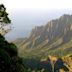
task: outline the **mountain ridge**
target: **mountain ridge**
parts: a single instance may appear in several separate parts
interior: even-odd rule
[[[24,40],[23,38],[19,43],[18,39],[15,41],[14,42],[18,47],[19,51],[19,55],[22,56],[26,55],[26,56],[30,57],[30,56],[34,57],[36,56],[39,57],[37,56],[41,57],[44,55],[42,54],[46,54],[44,56],[51,54],[54,55],[62,56],[63,53],[63,55],[66,54],[67,50],[69,50],[70,54],[72,50],[71,46],[72,47],[71,45],[68,45],[72,43],[71,38],[72,40],[72,15],[65,14],[60,17],[56,19],[49,21],[46,25],[38,26],[37,26],[33,29],[32,30],[30,36]],[[68,46],[66,49],[67,44]]]
[[[32,30],[29,37],[28,38],[20,39],[20,38],[14,41],[13,43],[17,45],[18,49],[19,56],[25,58],[31,59],[33,58],[43,60],[45,59],[46,60],[41,62],[43,62],[47,61],[47,60],[50,55],[51,59],[50,58],[51,62],[53,59],[57,59],[56,60],[60,58],[64,63],[64,64],[66,67],[65,66],[63,70],[63,68],[58,71],[61,72],[65,72],[65,70],[69,69],[67,70],[70,70],[67,72],[72,72],[72,15],[69,15],[65,14],[63,15],[57,19],[56,19],[49,21],[46,25],[38,26],[37,26],[34,28]],[[60,61],[58,65],[59,67],[60,65]],[[67,69],[66,68],[67,66]]]

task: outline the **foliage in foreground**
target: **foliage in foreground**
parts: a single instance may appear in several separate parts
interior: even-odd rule
[[[2,35],[0,33],[0,72],[24,72],[24,68],[22,64],[21,63],[21,58],[18,57],[17,48],[13,43],[8,43]]]

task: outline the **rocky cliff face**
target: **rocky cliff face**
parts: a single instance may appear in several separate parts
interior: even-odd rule
[[[64,15],[59,18],[58,19],[49,21],[45,26],[38,26],[33,29],[32,30],[30,36],[24,43],[22,47],[25,48],[34,48],[35,46],[35,48],[39,46],[40,44],[44,44],[40,47],[44,47],[48,45],[46,44],[48,44],[54,41],[54,40],[62,38],[63,41],[61,42],[65,42],[64,43],[69,41],[72,37],[72,15]]]
[[[61,56],[66,55],[68,53],[70,54],[72,51],[72,15],[70,15],[64,14],[64,15],[57,19],[49,21],[46,25],[42,26],[36,26],[34,29],[33,28],[29,37],[25,39],[22,39],[14,41],[14,42],[19,48],[19,52],[21,56],[24,56],[25,53],[25,55],[30,57],[31,56],[35,56],[33,57],[37,56],[41,57],[45,56],[44,57],[50,54],[52,55],[56,55]]]
[[[64,15],[57,19],[49,21],[45,26],[36,26],[34,29],[33,28],[29,37],[25,39],[18,39],[15,41],[13,42],[18,46],[19,50],[18,48],[19,54],[20,56],[30,58],[42,58],[40,59],[45,58],[49,57],[48,56],[48,55],[52,55],[53,56],[51,60],[52,60],[54,56],[61,57],[64,63],[65,63],[65,67],[64,65],[63,69],[59,69],[60,71],[61,72],[65,72],[66,69],[67,71],[67,67],[69,71],[67,72],[72,72],[72,55],[71,57],[72,53],[72,15],[65,15],[67,14]],[[57,65],[59,65],[58,63]],[[68,56],[69,55],[71,56]]]
[[[35,27],[36,28],[32,30],[31,35],[30,34],[31,39],[34,39],[35,41],[41,39],[42,37],[42,41],[41,42],[47,39],[48,39],[49,42],[56,38],[64,37],[62,38],[65,39],[63,38],[68,36],[66,35],[72,36],[72,16],[70,15],[64,15],[59,18],[60,19],[53,20],[47,23],[45,26]],[[67,38],[66,37],[66,39],[67,39]]]

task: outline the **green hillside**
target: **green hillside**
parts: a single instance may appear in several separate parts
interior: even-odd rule
[[[64,15],[57,19],[49,21],[45,26],[38,26],[33,29],[32,30],[30,36],[27,38],[21,39],[21,38],[14,41],[14,42],[17,46],[18,48],[19,56],[25,57],[27,58],[36,57],[41,58],[48,57],[48,55],[60,56],[58,57],[63,56],[69,54],[71,54],[72,52],[72,15],[65,15],[67,14]]]
[[[29,68],[33,70],[30,72],[34,71],[37,72],[38,70],[42,72],[72,72],[72,15],[65,15],[67,14],[64,15],[57,19],[49,21],[45,26],[38,26],[33,29],[32,30],[30,36],[27,38],[21,38],[17,39],[13,42],[18,48],[18,53],[19,57],[20,57],[24,58],[23,62],[24,66]]]

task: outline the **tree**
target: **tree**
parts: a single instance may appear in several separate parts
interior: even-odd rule
[[[6,41],[3,35],[4,35],[11,30],[5,27],[8,26],[11,22],[11,21],[8,16],[8,12],[7,14],[6,9],[2,3],[0,6],[0,72],[27,72],[25,71],[24,71],[24,67],[23,66],[19,61],[20,57],[19,59],[18,54],[17,47],[12,43],[8,43],[10,42]]]
[[[11,23],[11,21],[8,16],[8,12],[7,14],[6,9],[2,3],[0,6],[0,32],[3,36],[4,35],[10,31],[12,29],[8,29],[8,27],[5,27]]]

